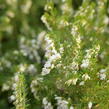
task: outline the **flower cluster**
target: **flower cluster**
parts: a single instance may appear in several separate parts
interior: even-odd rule
[[[86,55],[82,61],[81,68],[88,68],[90,63],[90,59],[94,56],[93,55],[96,57],[97,56],[100,49],[100,48],[99,44],[98,46],[96,46],[92,49],[86,50]]]
[[[42,75],[46,75],[50,73],[51,69],[52,69],[56,66],[54,66],[55,61],[61,58],[61,57],[60,53],[57,52],[54,45],[53,41],[47,36],[45,37],[46,45],[46,49],[45,47],[46,51],[45,56],[47,59],[47,60],[44,65],[44,68],[42,70]]]
[[[53,109],[53,107],[50,102],[49,103],[46,97],[44,97],[42,101],[43,104],[43,108],[46,109]]]
[[[40,62],[40,57],[37,51],[38,50],[37,46],[37,42],[35,38],[31,39],[33,40],[28,40],[24,37],[21,37],[21,38],[19,42],[20,52],[25,56],[30,57],[28,58],[32,60],[35,59],[39,64]]]
[[[15,82],[14,89],[15,87],[14,91],[15,89],[14,95],[13,94],[10,98],[11,100],[15,100],[14,105],[15,103],[16,109],[21,109],[19,108],[24,109],[26,109],[27,106],[26,101],[26,89],[25,82],[25,78],[23,73],[17,73],[15,76]],[[15,97],[13,96],[15,95]]]

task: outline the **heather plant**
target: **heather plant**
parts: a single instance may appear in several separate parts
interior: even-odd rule
[[[0,3],[0,68],[0,109],[108,109],[109,107],[109,66],[109,36],[109,1],[107,0],[46,0],[1,0]]]

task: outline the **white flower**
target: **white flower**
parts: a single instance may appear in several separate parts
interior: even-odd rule
[[[71,84],[76,85],[76,84],[78,80],[78,78],[73,78],[75,79],[70,79],[64,83],[67,84],[69,87]]]
[[[44,105],[47,105],[48,102],[46,97],[42,99],[44,100],[42,101]]]
[[[108,24],[109,20],[109,18],[106,16],[104,20],[104,23],[107,24]]]
[[[67,0],[62,0],[62,2],[65,2]]]
[[[16,98],[15,95],[11,95],[9,98],[10,103],[11,102],[15,101]]]
[[[71,65],[71,69],[74,70],[78,70],[79,68],[79,66],[77,62],[73,61]]]
[[[68,26],[69,26],[69,22],[65,21],[67,20],[62,19],[59,24],[59,27],[62,28]]]
[[[88,68],[90,63],[91,63],[91,59],[94,54],[94,58],[95,57],[97,56],[100,49],[100,46],[98,45],[96,45],[91,49],[86,50],[86,54],[82,62],[81,67],[82,68]]]
[[[92,104],[93,106],[92,102],[89,102],[88,105],[88,109],[92,109]]]
[[[49,103],[46,97],[44,97],[42,101],[44,109],[53,109],[53,107],[50,102]]]
[[[77,33],[77,31],[78,29],[75,25],[71,30],[71,33],[74,37]]]
[[[27,67],[23,64],[20,64],[19,67],[19,72],[24,72],[26,68]]]
[[[62,97],[57,97],[56,95],[55,99],[57,100],[57,109],[68,109],[68,101],[62,99]]]
[[[72,106],[70,106],[70,109],[74,109],[74,107]]]
[[[102,73],[106,72],[106,69],[102,69],[98,72]]]
[[[16,83],[13,83],[12,88],[14,91],[16,89],[17,85]]]
[[[72,83],[75,85],[76,85],[78,78],[74,78],[76,79],[73,79]]]
[[[82,78],[86,81],[86,80],[90,80],[90,76],[87,74],[83,74]]]
[[[8,88],[10,88],[8,84],[4,83],[2,86],[2,91],[6,91],[10,89]]]
[[[106,74],[105,73],[101,73],[99,74],[100,80],[105,80],[106,78]]]
[[[44,67],[48,68],[51,67],[51,62],[49,61],[47,61],[44,66]]]
[[[89,60],[87,59],[85,60],[83,60],[81,66],[81,68],[87,68],[89,65]]]
[[[78,84],[81,86],[84,85],[84,81],[82,81]]]
[[[52,10],[53,6],[52,8],[51,4],[47,4],[47,6],[46,4],[44,10],[47,11]]]
[[[14,79],[15,81],[18,82],[19,80],[18,74],[15,74],[15,76]],[[19,72],[18,72],[19,73]]]
[[[67,4],[65,3],[61,5],[61,9],[63,13],[66,13],[67,12],[72,14],[72,10],[70,6]]]
[[[50,61],[54,61],[62,57],[59,55],[61,54],[57,53],[56,54],[50,57]]]
[[[106,74],[105,73],[107,69],[101,69],[98,74],[98,75],[100,79],[101,80],[105,80],[106,78]]]
[[[44,14],[41,18],[42,21],[46,26],[49,30],[53,30],[52,29],[47,21],[47,19],[45,15]]]
[[[30,64],[27,69],[28,72],[33,74],[37,72],[37,70],[34,65],[35,64]]]
[[[52,69],[43,68],[42,70],[42,74],[43,76],[49,74],[51,70]]]

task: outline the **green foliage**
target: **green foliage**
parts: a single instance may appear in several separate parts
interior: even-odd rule
[[[109,101],[109,62],[109,30],[109,0],[44,0],[1,0],[0,3],[0,108],[5,109],[70,109],[108,109],[109,105],[108,101]]]

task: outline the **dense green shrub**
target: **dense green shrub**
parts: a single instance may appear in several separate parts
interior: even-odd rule
[[[109,109],[109,51],[109,0],[47,0],[0,0],[0,109]]]

